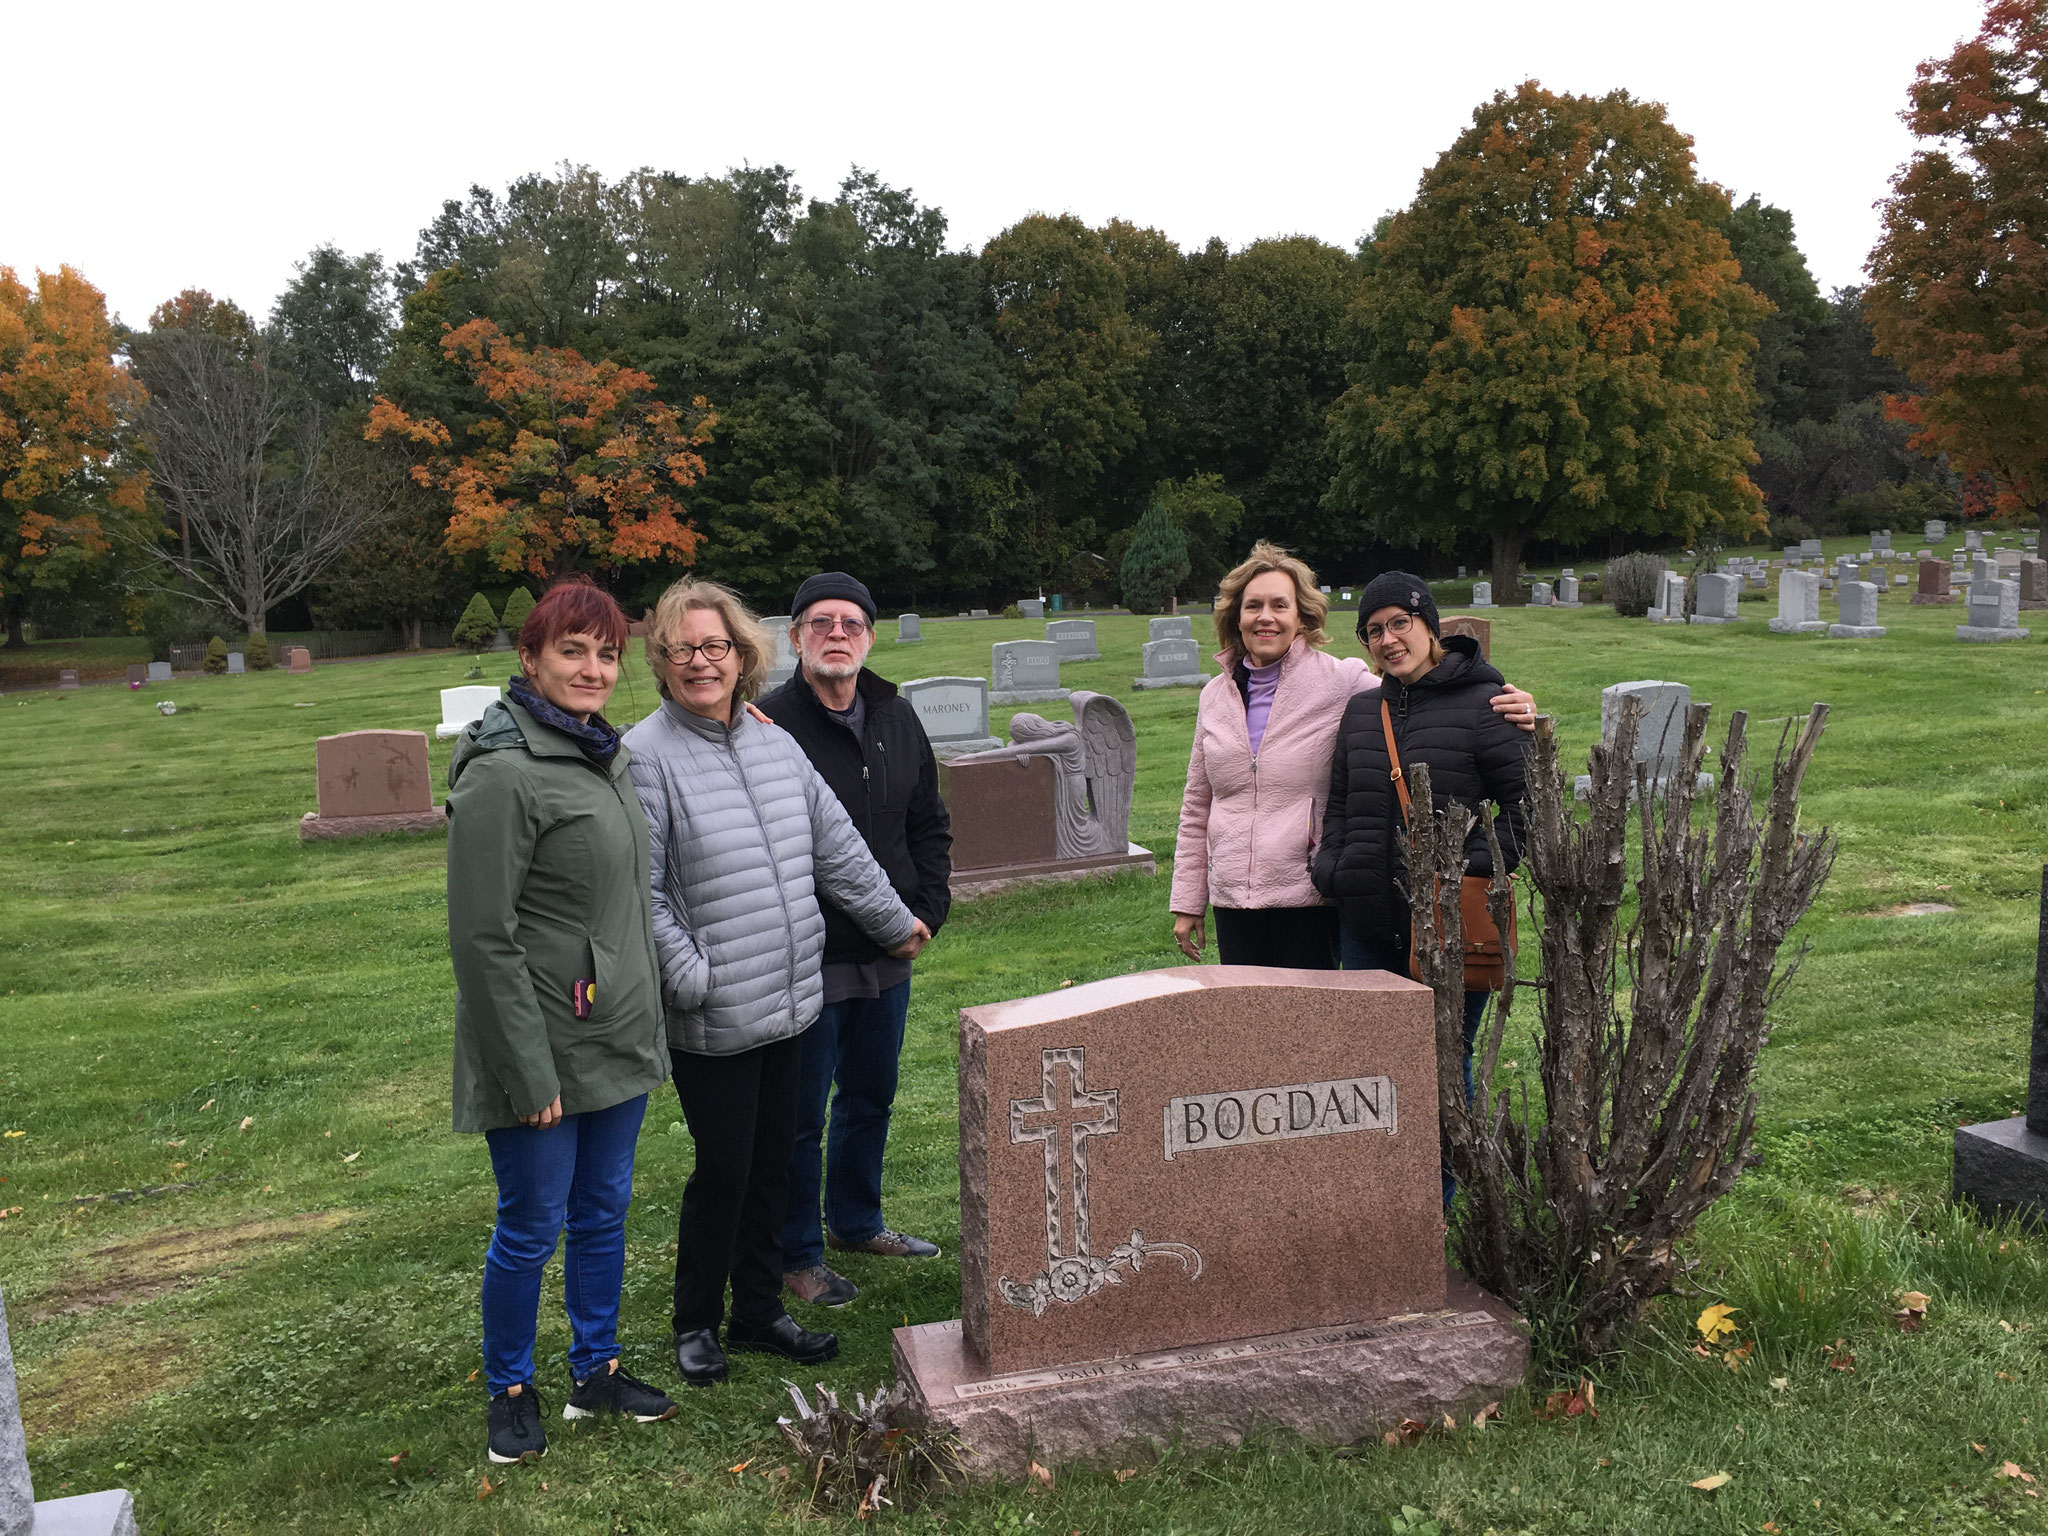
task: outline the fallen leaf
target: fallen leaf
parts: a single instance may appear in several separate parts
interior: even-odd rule
[[[1901,1292],[1897,1299],[1899,1308],[1894,1315],[1895,1325],[1903,1332],[1916,1332],[1925,1320],[1930,1298],[1924,1293],[1916,1291]]]
[[[245,1116],[241,1122],[239,1127],[239,1131],[245,1133],[251,1129],[254,1123],[253,1116]]]
[[[1754,1349],[1754,1341],[1748,1341],[1736,1349],[1727,1351],[1723,1356],[1723,1362],[1730,1371],[1737,1371],[1746,1363]]]
[[[1138,1474],[1136,1469],[1127,1468],[1116,1470],[1113,1475],[1116,1482],[1122,1484]]]
[[[2018,1376],[2002,1371],[1995,1373],[1997,1378],[2004,1381],[2017,1383]]]
[[[24,1137],[28,1134],[25,1130],[15,1129],[4,1133],[6,1139],[15,1139]]]
[[[1712,1343],[1736,1331],[1737,1325],[1730,1320],[1738,1310],[1728,1305],[1717,1303],[1705,1309],[1697,1320],[1696,1327],[1707,1343]]]
[[[1781,1528],[1774,1522],[1766,1522],[1759,1527],[1761,1531],[1775,1535]]]
[[[1691,1352],[1701,1359],[1710,1359],[1714,1358],[1712,1351],[1702,1344],[1694,1344],[1691,1348]]]
[[[341,1160],[346,1164],[352,1164],[362,1155],[360,1150],[344,1155]]]
[[[386,1458],[388,1463],[395,1466],[409,1457],[410,1453],[408,1449]]]
[[[1446,1411],[1442,1416],[1442,1421],[1443,1427],[1447,1430],[1455,1430],[1457,1426],[1455,1417]]]
[[[1984,1442],[1970,1442],[1970,1448],[1979,1455],[1985,1454],[1987,1448]]]
[[[1783,1391],[1789,1388],[1790,1382],[1788,1377],[1782,1376],[1770,1378],[1770,1385],[1774,1390]]]
[[[1059,988],[1063,989],[1075,985],[1071,978],[1059,982]]]
[[[182,1147],[186,1143],[186,1138],[178,1138],[165,1142],[167,1148],[174,1149]]]
[[[1853,1373],[1855,1356],[1846,1350],[1845,1340],[1837,1338],[1833,1346],[1823,1346],[1823,1353],[1827,1353],[1830,1347],[1833,1351],[1826,1363],[1830,1369],[1849,1373]]]
[[[733,1466],[728,1469],[730,1473],[737,1474],[744,1472],[748,1466],[752,1465],[752,1458]]]
[[[1597,1467],[1606,1468],[1612,1465],[1611,1458],[1602,1457],[1596,1463]]]
[[[1500,1403],[1496,1400],[1481,1407],[1475,1414],[1472,1420],[1472,1427],[1479,1430],[1490,1420],[1495,1420],[1501,1417]]]
[[[1998,1325],[2004,1332],[2011,1333],[2015,1331],[2013,1325],[2009,1322],[2003,1319],[1998,1319]]]
[[[211,1098],[200,1107],[199,1113],[204,1113],[212,1109],[216,1101]]]
[[[1691,1482],[1689,1486],[1704,1491],[1713,1491],[1731,1482],[1731,1475],[1722,1470],[1706,1477]]]
[[[1028,1475],[1031,1481],[1040,1488],[1051,1489],[1055,1481],[1051,1471],[1034,1460],[1028,1464]]]
[[[2010,1480],[2018,1480],[2031,1485],[2036,1481],[2034,1477],[2020,1468],[2017,1464],[2011,1461],[2005,1461],[1996,1475],[2001,1479]]]
[[[486,1475],[483,1479],[475,1497],[479,1502],[491,1496],[496,1490]]]
[[[540,1486],[541,1491],[545,1492],[549,1491],[549,1484],[546,1482],[542,1482]]]

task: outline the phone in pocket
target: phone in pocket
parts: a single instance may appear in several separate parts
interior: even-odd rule
[[[594,980],[578,979],[573,983],[573,1007],[575,1016],[579,1019],[587,1019],[591,1017],[594,1006],[595,989]]]

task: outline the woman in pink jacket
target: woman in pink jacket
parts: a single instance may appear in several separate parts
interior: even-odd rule
[[[1339,724],[1351,696],[1379,686],[1364,660],[1325,654],[1327,602],[1310,567],[1277,546],[1262,540],[1222,581],[1213,616],[1222,670],[1202,691],[1177,841],[1171,897],[1176,942],[1191,961],[1203,959],[1205,908],[1215,908],[1217,947],[1221,963],[1336,969],[1338,918],[1311,884],[1310,873],[1320,836]],[[1534,700],[1511,687],[1493,700],[1493,708],[1533,730]]]

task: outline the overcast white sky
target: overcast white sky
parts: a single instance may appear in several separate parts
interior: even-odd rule
[[[1978,0],[1721,0],[1712,4],[1549,0],[1327,4],[1037,0],[1028,4],[556,4],[93,3],[9,0],[0,17],[10,68],[1,119],[14,146],[0,191],[0,264],[27,269],[77,265],[131,324],[181,287],[203,286],[261,315],[315,243],[404,258],[443,199],[570,159],[615,176],[641,164],[701,176],[743,163],[789,165],[809,193],[828,195],[854,163],[946,210],[955,246],[977,245],[1024,213],[1072,211],[1093,224],[1114,215],[1159,227],[1185,246],[1303,232],[1348,246],[1384,211],[1407,203],[1421,174],[1492,91],[1533,76],[1552,88],[1593,94],[1618,87],[1665,103],[1711,180],[1788,208],[1822,289],[1855,282],[1877,227],[1872,205],[1913,146],[1898,117],[1915,64],[1976,30]]]

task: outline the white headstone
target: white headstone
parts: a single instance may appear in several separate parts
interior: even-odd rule
[[[896,643],[921,642],[921,617],[913,612],[899,615],[899,632]]]
[[[500,689],[494,685],[468,685],[440,690],[442,719],[435,732],[437,739],[448,739],[459,735],[470,724],[480,719],[485,711],[500,698]]]
[[[899,693],[916,714],[936,755],[943,761],[966,753],[991,750],[1003,744],[990,734],[988,721],[989,693],[987,681],[980,678],[942,676],[911,680],[901,685]]]
[[[169,682],[172,678],[172,665],[167,661],[161,662],[153,661],[149,663],[148,678],[149,682]]]
[[[1823,633],[1828,626],[1819,617],[1820,576],[1811,572],[1786,570],[1779,576],[1779,598],[1778,615],[1769,622],[1769,630],[1778,633]]]
[[[1645,680],[1612,685],[1601,692],[1601,740],[1613,743],[1625,704],[1632,698],[1639,701],[1643,710],[1636,737],[1632,764],[1647,773],[1653,794],[1663,794],[1678,763],[1683,746],[1686,715],[1691,701],[1689,687],[1683,683]],[[1575,794],[1584,799],[1590,791],[1590,776],[1580,776],[1575,782]],[[1712,774],[1700,772],[1697,784],[1702,790],[1712,784]]]
[[[1491,594],[1491,583],[1487,581],[1476,581],[1473,587],[1473,597],[1469,606],[1476,608],[1492,608],[1494,605]]]
[[[762,620],[769,630],[773,643],[773,653],[766,686],[773,688],[795,676],[798,659],[790,638],[793,616],[785,614],[768,617]]]

